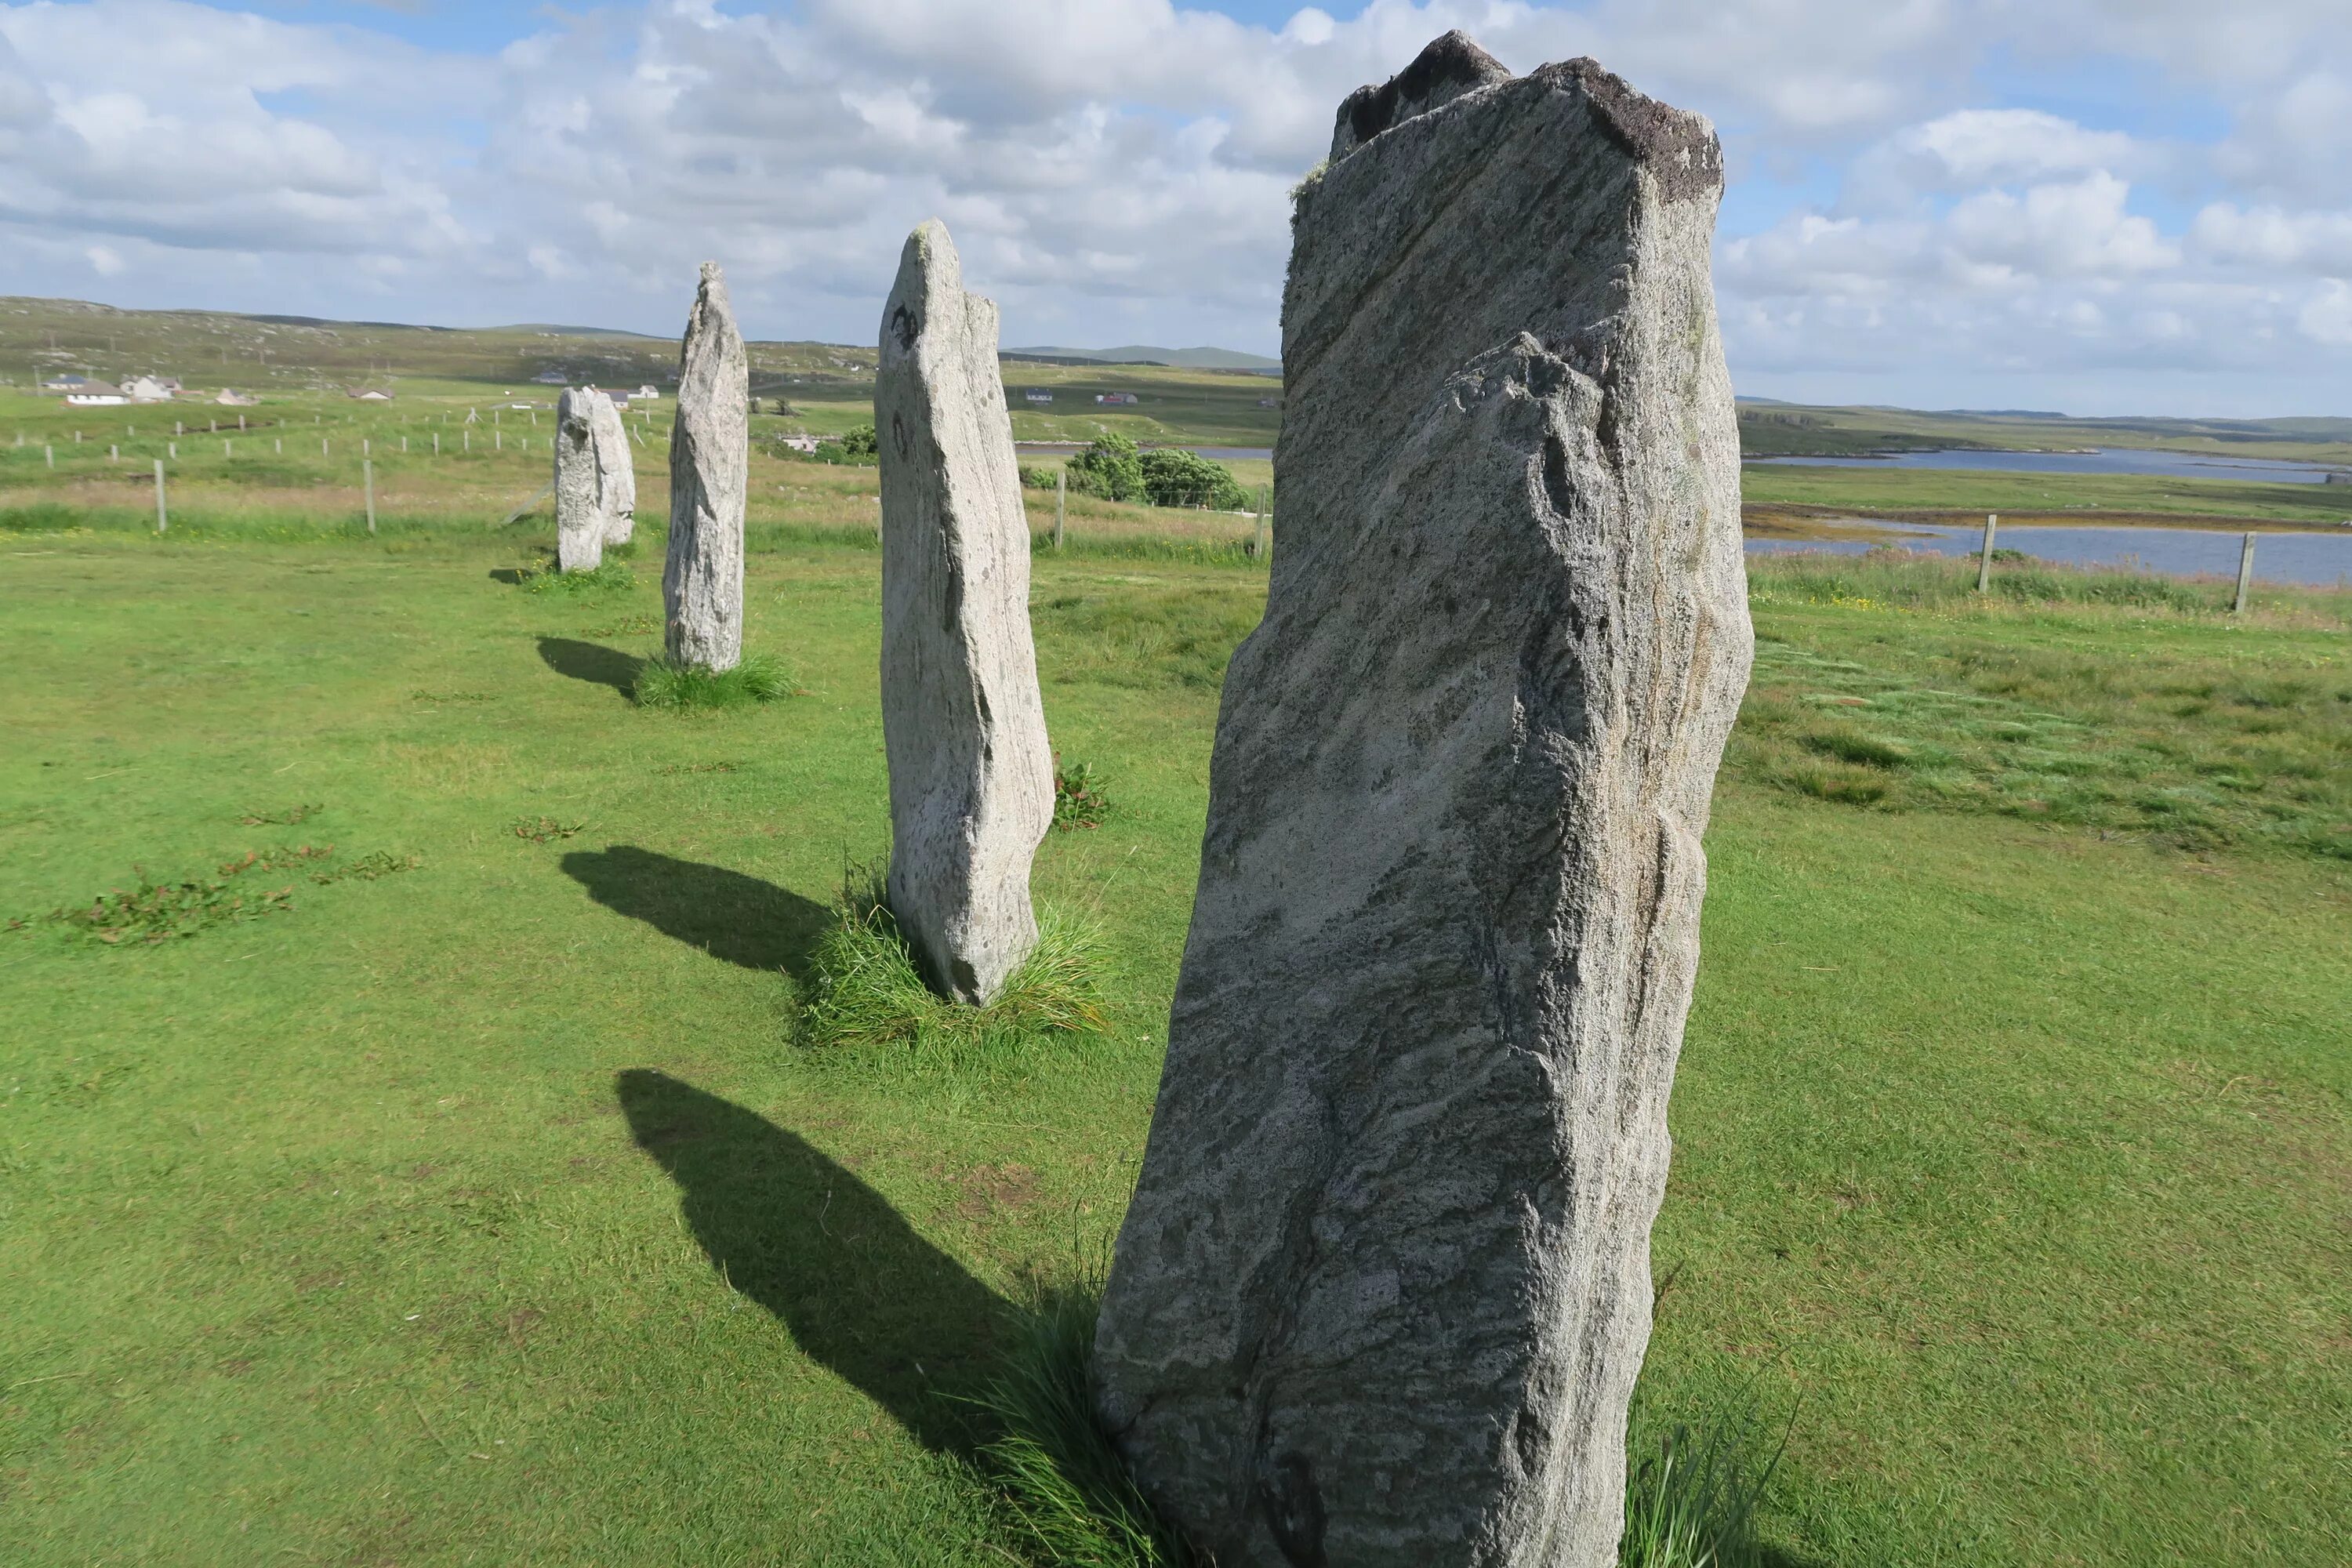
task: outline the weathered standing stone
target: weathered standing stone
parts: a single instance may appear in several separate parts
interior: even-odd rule
[[[879,449],[883,562],[882,700],[894,837],[887,895],[896,920],[940,993],[974,1005],[988,1002],[1037,942],[1028,883],[1033,855],[1051,824],[1054,784],[1029,618],[1029,538],[997,355],[998,319],[993,302],[963,291],[959,258],[943,226],[932,220],[910,235],[883,316],[875,406]]]
[[[635,488],[633,461],[627,434],[618,410],[610,396],[599,391],[592,420],[600,487],[600,503],[605,520],[604,544],[609,545],[626,543],[633,538]]]
[[[554,443],[553,480],[558,535],[558,567],[563,573],[593,571],[600,565],[607,531],[594,427],[597,404],[610,401],[594,389],[567,388],[559,397]]]
[[[1283,505],[1265,619],[1235,655],[1223,689],[1199,887],[1144,1168],[1118,1242],[1096,1340],[1104,1418],[1150,1498],[1220,1563],[1593,1568],[1612,1563],[1621,1525],[1625,1412],[1650,1329],[1648,1236],[1667,1173],[1666,1101],[1693,982],[1711,784],[1752,658],[1739,534],[1738,442],[1708,277],[1720,153],[1707,122],[1644,98],[1586,59],[1515,78],[1457,33],[1342,107],[1328,167],[1299,192],[1284,310],[1286,406],[1276,460]]]
[[[672,433],[669,539],[663,580],[666,618],[666,656],[670,662],[725,671],[740,662],[744,510],[748,479],[748,364],[719,264],[705,261],[681,351],[678,393]]]

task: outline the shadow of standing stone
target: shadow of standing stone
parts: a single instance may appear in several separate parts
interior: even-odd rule
[[[635,1141],[679,1186],[682,1215],[714,1268],[739,1292],[785,1323],[799,1348],[870,1396],[929,1449],[969,1455],[974,1432],[958,1396],[971,1394],[988,1376],[995,1337],[1009,1319],[1007,1304],[952,1258],[919,1235],[885,1197],[800,1137],[748,1110],[658,1071],[634,1068],[616,1076],[616,1094]]]

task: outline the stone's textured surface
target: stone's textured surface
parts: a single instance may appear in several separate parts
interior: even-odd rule
[[[1587,60],[1502,79],[1465,38],[1447,37],[1392,85],[1351,98],[1336,159],[1299,193],[1284,311],[1286,403],[1276,459],[1282,510],[1266,617],[1232,661],[1216,737],[1202,870],[1145,1164],[1119,1238],[1096,1340],[1104,1418],[1150,1497],[1224,1568],[1311,1564],[1591,1568],[1616,1561],[1626,1406],[1650,1331],[1649,1234],[1667,1173],[1666,1100],[1694,978],[1708,798],[1752,655],[1741,555],[1738,437],[1708,275],[1720,161],[1706,122],[1643,99]]]
[[[666,656],[672,664],[701,666],[720,672],[740,663],[742,617],[743,526],[748,475],[749,366],[719,264],[706,261],[683,343],[670,456],[671,481],[669,539],[663,580],[666,622]]]
[[[962,290],[959,258],[944,226],[933,220],[909,237],[883,318],[875,405],[882,490],[883,574],[882,700],[894,840],[887,892],[893,913],[940,993],[976,1005],[990,1000],[1037,941],[1028,884],[1033,855],[1051,824],[1054,787],[1029,617],[1030,542],[997,355],[998,321],[994,303]]]
[[[592,423],[605,530],[604,542],[608,545],[626,543],[633,538],[636,489],[629,438],[617,408],[609,395],[598,391]]]
[[[600,565],[606,535],[594,428],[596,404],[610,402],[593,389],[567,389],[560,396],[556,412],[553,477],[558,537],[558,563],[561,573],[593,571]]]
[[[635,491],[634,472],[624,426],[609,395],[593,388],[566,389],[558,400],[553,489],[557,503],[560,569],[566,572],[595,569],[605,546],[625,542],[633,536]]]
[[[1471,90],[1510,79],[1509,70],[1458,29],[1435,39],[1407,68],[1383,85],[1361,87],[1345,100],[1339,111],[1329,159],[1337,161],[1391,126],[1426,113]]]

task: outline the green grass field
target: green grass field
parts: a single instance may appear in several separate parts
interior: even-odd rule
[[[746,645],[787,665],[806,694],[705,717],[640,710],[624,693],[657,644],[657,527],[624,589],[532,595],[511,580],[543,557],[544,522],[487,534],[452,480],[363,537],[349,511],[219,489],[163,541],[140,532],[137,507],[0,533],[0,619],[13,659],[0,719],[0,1562],[1002,1564],[1018,1550],[966,1463],[986,1426],[962,1399],[991,1373],[1016,1305],[1081,1269],[1114,1230],[1141,1150],[1195,872],[1214,711],[1226,654],[1259,615],[1265,577],[1209,534],[1154,535],[1145,509],[1101,509],[1063,556],[1040,555],[1033,603],[1049,722],[1063,762],[1092,764],[1112,805],[1099,828],[1052,835],[1036,862],[1039,898],[1102,929],[1108,1034],[958,1058],[803,1044],[796,1009],[848,868],[887,852],[870,473],[758,460]],[[1675,1100],[1675,1170],[1654,1243],[1661,1301],[1643,1408],[1706,1415],[1752,1397],[1790,1433],[1765,1523],[1788,1564],[2340,1563],[2352,1554],[2352,1248],[2348,1237],[2352,867],[2342,858],[2352,720],[2343,595],[2268,595],[2242,625],[2203,604],[1965,596],[1923,568],[1770,563],[1756,577],[1759,677],[1719,788],[1699,989]],[[139,879],[218,885],[183,938],[55,920]]]

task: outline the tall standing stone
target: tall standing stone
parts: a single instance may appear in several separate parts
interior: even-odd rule
[[[1096,1342],[1103,1417],[1150,1497],[1221,1564],[1594,1568],[1612,1563],[1622,1521],[1625,1413],[1651,1326],[1648,1237],[1667,1174],[1666,1101],[1694,979],[1710,787],[1752,657],[1741,554],[1738,437],[1708,274],[1722,165],[1712,128],[1580,59],[1517,78],[1455,33],[1341,107],[1328,166],[1298,192],[1283,323],[1286,402],[1276,460],[1283,507],[1265,618],[1231,663],[1215,742],[1202,871],[1146,1160],[1116,1251]]]
[[[568,388],[559,396],[553,447],[553,482],[558,537],[558,567],[562,573],[593,571],[601,564],[607,527],[594,430],[596,405],[602,401],[609,409],[609,398],[591,388]]]
[[[718,263],[701,265],[698,291],[682,342],[677,399],[672,435],[669,537],[663,580],[666,618],[666,656],[671,663],[725,671],[740,662],[744,513],[748,479],[748,363]]]
[[[611,545],[628,543],[633,538],[636,489],[629,439],[619,412],[610,396],[599,391],[592,420],[602,509],[605,524],[604,543]]]
[[[934,219],[909,236],[883,318],[875,403],[880,468],[883,563],[882,701],[894,838],[887,890],[893,915],[940,993],[973,1005],[989,1001],[1038,939],[1027,885],[1033,855],[1051,824],[1054,784],[1029,618],[1030,542],[997,355],[999,321],[993,302],[963,291],[959,258],[944,226]]]

